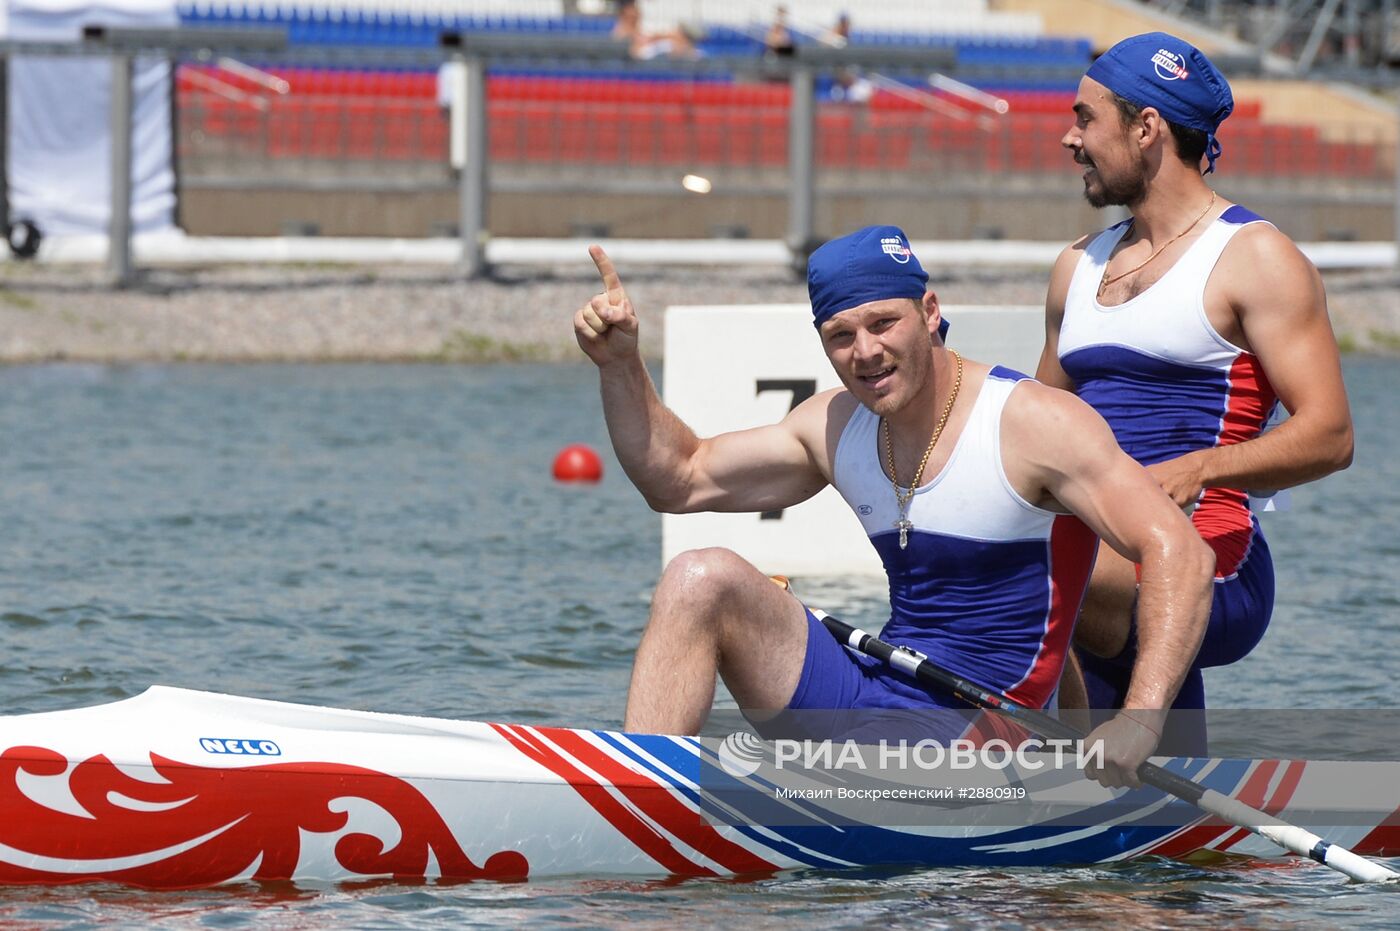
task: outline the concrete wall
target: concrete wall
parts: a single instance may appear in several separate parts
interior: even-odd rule
[[[494,236],[555,237],[602,235],[635,238],[707,238],[741,227],[751,239],[781,239],[786,235],[787,199],[779,194],[696,198],[649,195],[500,193],[491,197],[488,224]],[[458,220],[456,189],[419,192],[316,192],[263,188],[234,191],[191,188],[181,192],[180,222],[193,235],[267,236],[296,233],[302,224],[312,223],[320,235],[415,237],[449,234]],[[832,235],[872,223],[900,224],[914,239],[952,240],[994,238],[1065,242],[1111,223],[1115,217],[1089,208],[1081,198],[1078,180],[1070,176],[1060,187],[1022,193],[984,194],[939,194],[932,185],[924,196],[831,195],[822,199],[817,211],[817,234]],[[1218,183],[1221,193],[1266,215],[1298,241],[1330,239],[1391,240],[1394,234],[1391,191],[1377,190],[1327,202],[1347,192],[1343,186],[1331,193],[1315,182],[1291,193],[1287,203],[1222,174]]]

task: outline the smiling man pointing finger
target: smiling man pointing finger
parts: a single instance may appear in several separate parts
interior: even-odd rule
[[[942,343],[946,326],[924,272],[901,230],[887,226],[867,228],[824,244],[809,260],[808,282],[817,337],[844,387],[817,394],[772,425],[701,439],[662,404],[637,350],[638,317],[610,260],[600,248],[591,251],[605,289],[574,315],[578,344],[599,368],[604,411],[614,448],[625,471],[653,508],[666,512],[775,510],[793,506],[832,484],[856,511],[889,576],[892,612],[881,637],[927,654],[937,664],[1033,707],[1046,707],[1055,692],[1098,535],[1143,567],[1144,640],[1128,709],[1090,736],[1106,739],[1106,784],[1136,784],[1135,769],[1156,748],[1161,710],[1169,706],[1197,648],[1208,604],[1212,555],[1149,475],[1118,449],[1105,422],[1079,399],[1005,368],[965,359]],[[805,606],[731,551],[715,548],[680,554],[664,570],[635,660],[624,726],[633,731],[696,733],[709,714],[718,673],[742,709],[757,711],[962,707],[961,701],[841,646]]]

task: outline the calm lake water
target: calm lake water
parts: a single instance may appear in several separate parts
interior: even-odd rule
[[[318,704],[452,717],[613,727],[619,725],[632,655],[659,570],[660,526],[610,456],[591,366],[45,366],[0,369],[0,696],[8,713],[72,707],[126,697],[159,683]],[[60,889],[0,889],[0,921],[26,925],[305,926],[454,927],[530,922],[585,927],[810,923],[820,926],[1123,926],[1393,927],[1400,904],[1396,891],[1347,887],[1335,873],[1306,863],[1198,865],[1152,862],[1105,869],[965,870],[785,875],[760,881],[642,882],[571,880],[510,885],[269,887],[154,894],[103,886]],[[1397,706],[1394,657],[1400,640],[1400,362],[1352,357],[1346,367],[1360,440],[1353,469],[1295,494],[1293,511],[1264,518],[1281,579],[1272,630],[1250,659],[1207,678],[1212,705],[1289,708]],[[883,590],[868,583],[800,579],[805,594],[850,618],[881,621]],[[568,442],[588,442],[604,453],[606,479],[592,488],[557,485],[548,472],[554,453]]]

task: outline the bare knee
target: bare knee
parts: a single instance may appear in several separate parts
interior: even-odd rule
[[[754,566],[732,551],[721,548],[706,548],[681,553],[666,566],[653,598],[649,629],[665,629],[667,636],[682,638],[698,646],[708,644],[722,652],[727,644],[750,633],[754,619],[765,617],[763,597],[783,594]]]
[[[759,575],[758,570],[731,550],[714,547],[688,551],[677,556],[666,566],[656,591],[655,600],[677,601],[684,605],[688,613],[711,614],[719,612],[735,603],[745,585]]]

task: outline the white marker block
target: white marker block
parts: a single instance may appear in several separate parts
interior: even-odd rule
[[[701,437],[778,422],[801,400],[840,384],[822,350],[807,305],[668,307],[666,319],[664,401]],[[857,519],[835,489],[827,488],[805,503],[774,514],[720,514],[664,515],[662,526],[663,560],[667,562],[685,550],[716,546],[732,549],[766,573],[796,576],[883,574],[883,567]],[[942,308],[951,325],[948,344],[969,358],[1034,374],[1043,345],[1044,311],[1040,306],[966,306]]]

